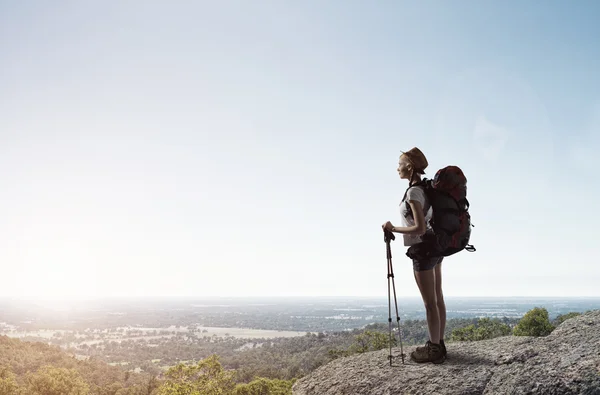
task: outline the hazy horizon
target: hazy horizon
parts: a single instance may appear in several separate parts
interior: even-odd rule
[[[72,297],[36,297],[20,296],[14,297],[0,296],[0,301],[33,302],[49,302],[47,303],[61,302],[84,303],[98,301],[170,301],[187,301],[191,302],[200,301],[216,301],[220,300],[245,301],[259,301],[320,300],[384,300],[387,304],[388,298],[387,293],[384,295],[312,295],[256,296],[156,296],[149,295],[141,296],[118,296]],[[529,296],[517,295],[505,296],[483,295],[470,295],[466,296],[444,295],[445,299],[449,300],[486,299],[504,300],[513,299],[522,299],[533,300],[537,299],[558,300],[580,299],[593,300],[600,300],[600,296],[570,295],[571,296],[539,295]],[[397,299],[408,300],[410,299],[421,300],[421,295],[397,295]],[[393,293],[391,297],[392,305],[394,302]]]
[[[399,204],[407,184],[396,173],[399,152],[418,145],[428,158],[427,178],[448,164],[460,165],[467,177],[476,253],[460,252],[443,263],[443,284],[445,296],[600,297],[600,266],[594,261],[600,251],[596,239],[599,214],[594,210],[600,188],[594,181],[600,145],[600,24],[600,3],[448,2],[297,2],[93,3],[28,1],[0,3],[0,51],[4,63],[0,79],[0,200],[4,215],[0,225],[0,265],[5,279],[0,298],[35,298],[47,300],[129,297],[293,297],[350,295],[387,298],[386,258],[381,226],[387,220],[400,225]],[[419,292],[400,236],[391,244],[397,297],[418,297]]]

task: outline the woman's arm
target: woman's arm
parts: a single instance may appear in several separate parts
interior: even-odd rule
[[[413,200],[409,200],[407,203],[410,205],[414,219],[415,225],[407,227],[393,227],[390,229],[392,232],[405,234],[410,235],[416,235],[420,236],[424,234],[427,230],[427,226],[423,212],[422,204],[418,201]]]

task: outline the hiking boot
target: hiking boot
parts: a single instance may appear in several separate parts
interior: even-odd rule
[[[440,341],[440,345],[442,349],[444,357],[445,358],[447,357],[447,353],[444,341],[442,338]],[[423,351],[427,346],[427,345],[425,346],[420,346],[416,348],[417,352],[423,352]],[[430,341],[426,342],[429,343],[430,343]]]
[[[441,344],[434,344],[428,341],[424,347],[420,347],[411,353],[411,359],[418,363],[431,362],[436,364],[443,363],[445,359],[444,353]]]
[[[443,339],[440,340],[440,345],[442,349],[444,357],[445,359],[447,356],[447,354],[445,344]]]

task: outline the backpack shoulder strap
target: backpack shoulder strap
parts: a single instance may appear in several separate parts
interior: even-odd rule
[[[423,190],[426,196],[427,196],[427,188],[429,184],[429,180],[425,178],[425,179],[413,184],[409,184],[409,186],[405,191],[403,198],[402,197],[402,201],[403,203],[406,199],[407,194],[410,189],[416,187],[421,187]],[[410,206],[409,209],[410,211]]]

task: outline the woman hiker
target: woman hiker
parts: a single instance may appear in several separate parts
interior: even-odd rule
[[[446,357],[446,350],[443,338],[446,321],[446,309],[443,297],[441,268],[443,257],[421,260],[413,259],[413,271],[426,311],[429,339],[424,346],[418,347],[411,355],[411,359],[419,363],[428,362],[443,363]],[[426,219],[430,206],[424,191],[420,186],[414,184],[421,182],[421,177],[428,165],[428,161],[419,148],[415,147],[401,154],[397,171],[401,179],[408,179],[409,187],[400,205],[400,210],[402,221],[402,227],[394,226],[389,221],[384,224],[383,228],[392,232],[403,234],[404,246],[410,246],[420,242],[423,234],[430,228]]]

